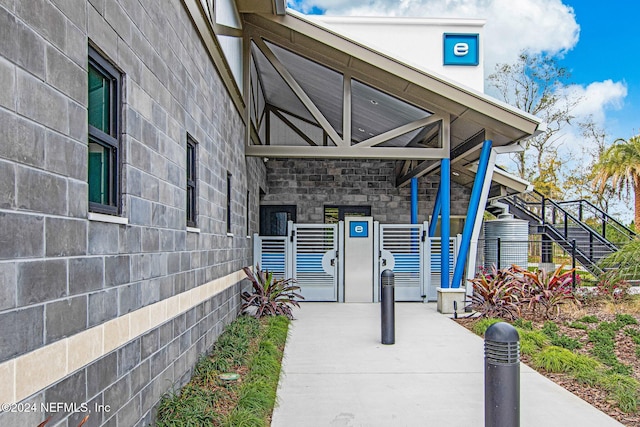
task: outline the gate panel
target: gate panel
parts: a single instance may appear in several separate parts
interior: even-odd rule
[[[424,276],[423,271],[423,234],[424,228],[423,224],[401,225],[380,224],[380,252],[384,255],[381,259],[380,272],[384,271],[390,263],[388,257],[389,252],[393,257],[392,269],[395,277],[395,300],[400,301],[422,301]]]
[[[255,263],[257,263],[263,271],[267,270],[273,273],[274,277],[282,278],[286,278],[287,274],[286,268],[287,256],[287,236],[256,236],[255,241],[256,242],[255,253]]]
[[[293,228],[293,275],[301,289],[300,293],[304,296],[305,301],[337,301],[338,244],[337,225],[333,224],[310,225],[296,224]]]
[[[440,237],[433,237],[429,239],[430,241],[430,280],[427,292],[428,301],[437,301],[437,288],[439,288],[441,284],[441,261],[442,243]],[[450,272],[449,279],[450,284],[453,276],[455,261],[457,257],[457,241],[455,237],[451,237],[449,241],[449,270]]]

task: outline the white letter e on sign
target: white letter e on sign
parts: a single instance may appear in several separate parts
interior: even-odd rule
[[[455,44],[453,48],[454,54],[456,56],[464,56],[468,54],[469,52],[469,47],[468,43],[460,42]]]

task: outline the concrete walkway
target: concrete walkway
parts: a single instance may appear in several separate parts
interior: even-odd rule
[[[484,425],[484,340],[445,316],[437,314],[435,304],[396,303],[396,345],[380,344],[380,304],[305,303],[296,310],[286,347],[278,393],[278,405],[273,416],[272,427],[353,426],[405,426],[464,427]],[[621,424],[526,366],[521,364],[521,427],[607,427]]]

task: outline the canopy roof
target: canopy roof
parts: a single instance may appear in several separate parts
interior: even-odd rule
[[[467,170],[468,166],[477,160],[480,147],[484,139],[492,139],[494,147],[508,145],[530,137],[545,128],[540,119],[444,77],[410,66],[337,33],[309,17],[287,10],[283,16],[272,13],[246,13],[243,20],[245,37],[251,57],[251,96],[247,98],[252,113],[253,137],[247,149],[247,155],[270,157],[361,158],[391,158],[408,161],[399,175],[399,183],[403,185],[411,176],[419,176],[436,170],[439,158],[451,157],[453,169]],[[275,118],[267,125],[267,117]]]

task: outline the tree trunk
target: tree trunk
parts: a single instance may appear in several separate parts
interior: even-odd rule
[[[634,215],[634,222],[635,230],[639,232],[640,232],[640,185],[639,185],[635,183],[633,184],[634,196],[634,206],[635,210]]]

